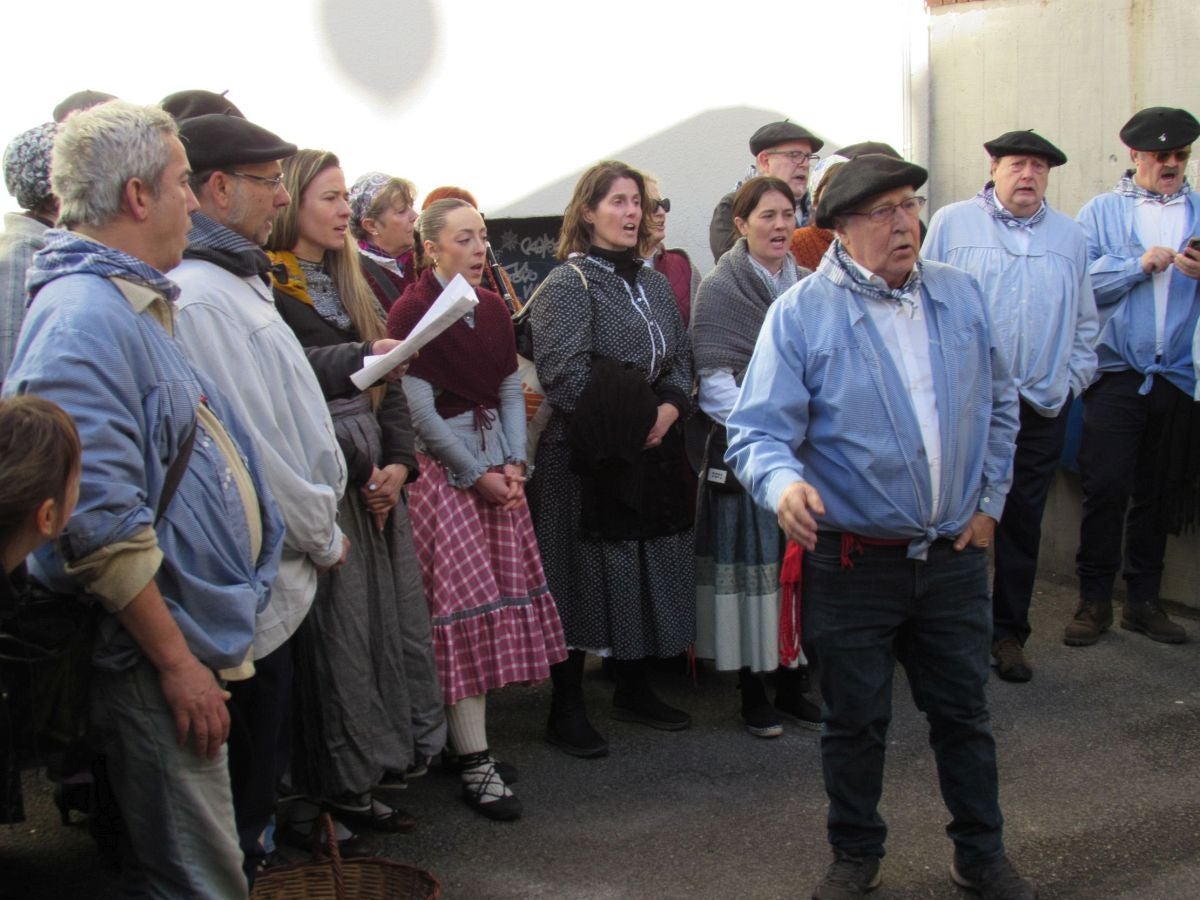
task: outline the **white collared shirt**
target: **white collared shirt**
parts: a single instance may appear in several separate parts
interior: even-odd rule
[[[1185,195],[1180,196],[1166,204],[1142,198],[1135,201],[1135,228],[1139,238],[1146,249],[1156,246],[1178,247],[1183,238],[1187,220],[1187,207]],[[1174,267],[1169,266],[1163,271],[1152,275],[1155,306],[1155,356],[1162,356],[1166,321],[1169,284]]]
[[[905,381],[906,390],[919,425],[928,463],[931,488],[930,521],[937,521],[940,497],[941,451],[940,422],[930,360],[930,339],[920,291],[914,291],[909,296],[910,302],[888,301],[864,295],[865,305],[901,378]],[[868,281],[887,289],[886,282],[851,259]]]

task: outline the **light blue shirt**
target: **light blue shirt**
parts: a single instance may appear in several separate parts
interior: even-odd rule
[[[1099,372],[1137,371],[1147,376],[1140,392],[1148,394],[1154,374],[1161,374],[1191,397],[1197,385],[1192,356],[1192,340],[1200,310],[1200,283],[1171,266],[1161,359],[1156,359],[1156,327],[1153,277],[1142,271],[1140,259],[1146,249],[1136,231],[1136,199],[1109,192],[1091,199],[1077,216],[1087,236],[1090,273],[1101,325],[1097,351]],[[1200,234],[1200,196],[1193,192],[1186,195],[1187,223],[1178,249],[1181,253],[1190,237]]]
[[[1066,215],[1048,208],[1045,217],[1029,230],[1011,227],[991,216],[979,197],[946,206],[934,215],[922,249],[924,258],[955,266],[973,275],[985,294],[997,343],[1004,349],[1020,396],[1042,416],[1058,415],[1072,390],[1078,397],[1092,381],[1096,370],[1095,344],[1099,331],[1099,320],[1088,271],[1087,240],[1082,228]]]
[[[922,559],[933,540],[958,536],[977,511],[999,520],[1010,484],[1014,440],[1018,426],[1017,397],[1003,354],[995,344],[982,292],[970,275],[937,263],[921,263],[923,311],[926,318],[941,440],[940,498],[936,509],[920,427],[905,385],[860,295],[851,289],[849,279],[827,255],[814,276],[804,279],[777,300],[768,314],[743,381],[741,394],[727,422],[729,443],[726,459],[760,505],[775,511],[785,488],[799,479],[810,483],[822,496],[827,513],[817,519],[820,528],[891,539],[911,538],[908,556]]]

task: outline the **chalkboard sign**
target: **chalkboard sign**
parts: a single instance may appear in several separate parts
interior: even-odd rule
[[[508,275],[523,304],[530,297],[537,286],[559,262],[555,257],[558,237],[562,222],[562,216],[543,216],[526,218],[487,218],[487,226],[489,239],[494,253]]]

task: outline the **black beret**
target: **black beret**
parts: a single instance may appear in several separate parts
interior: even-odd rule
[[[100,104],[117,98],[111,94],[86,89],[72,94],[59,103],[54,109],[52,115],[54,122],[61,123],[73,112],[89,109]]]
[[[928,173],[924,168],[903,160],[880,154],[866,154],[850,160],[843,165],[834,178],[830,180],[822,195],[816,212],[815,223],[819,228],[833,228],[835,216],[853,209],[873,197],[897,188],[907,186],[918,188],[927,181]]]
[[[1123,126],[1119,134],[1121,140],[1131,149],[1142,151],[1170,150],[1191,145],[1200,134],[1200,124],[1187,110],[1165,107],[1151,107],[1138,112]]]
[[[761,127],[751,136],[749,144],[751,152],[755,156],[762,151],[786,142],[803,140],[811,144],[813,153],[820,150],[824,142],[800,125],[785,120],[780,122],[770,123]]]
[[[984,149],[994,158],[1010,155],[1016,156],[1033,155],[1044,157],[1051,168],[1067,163],[1067,156],[1049,141],[1032,130],[1025,131],[1010,131],[983,144]]]
[[[175,92],[169,95],[160,102],[160,107],[170,114],[178,123],[186,119],[211,114],[225,114],[243,118],[243,113],[222,93],[218,94],[207,90],[198,89]]]
[[[866,141],[843,147],[835,154],[849,160],[867,154],[880,154],[901,160],[901,155],[889,144],[881,142]]]
[[[241,117],[222,114],[208,114],[182,120],[179,124],[180,138],[187,152],[189,163],[195,173],[237,165],[259,163],[283,159],[295,154],[298,148],[263,128]]]

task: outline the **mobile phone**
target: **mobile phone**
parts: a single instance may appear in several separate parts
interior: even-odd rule
[[[1200,236],[1196,237],[1189,238],[1188,245],[1189,249],[1200,251]]]

